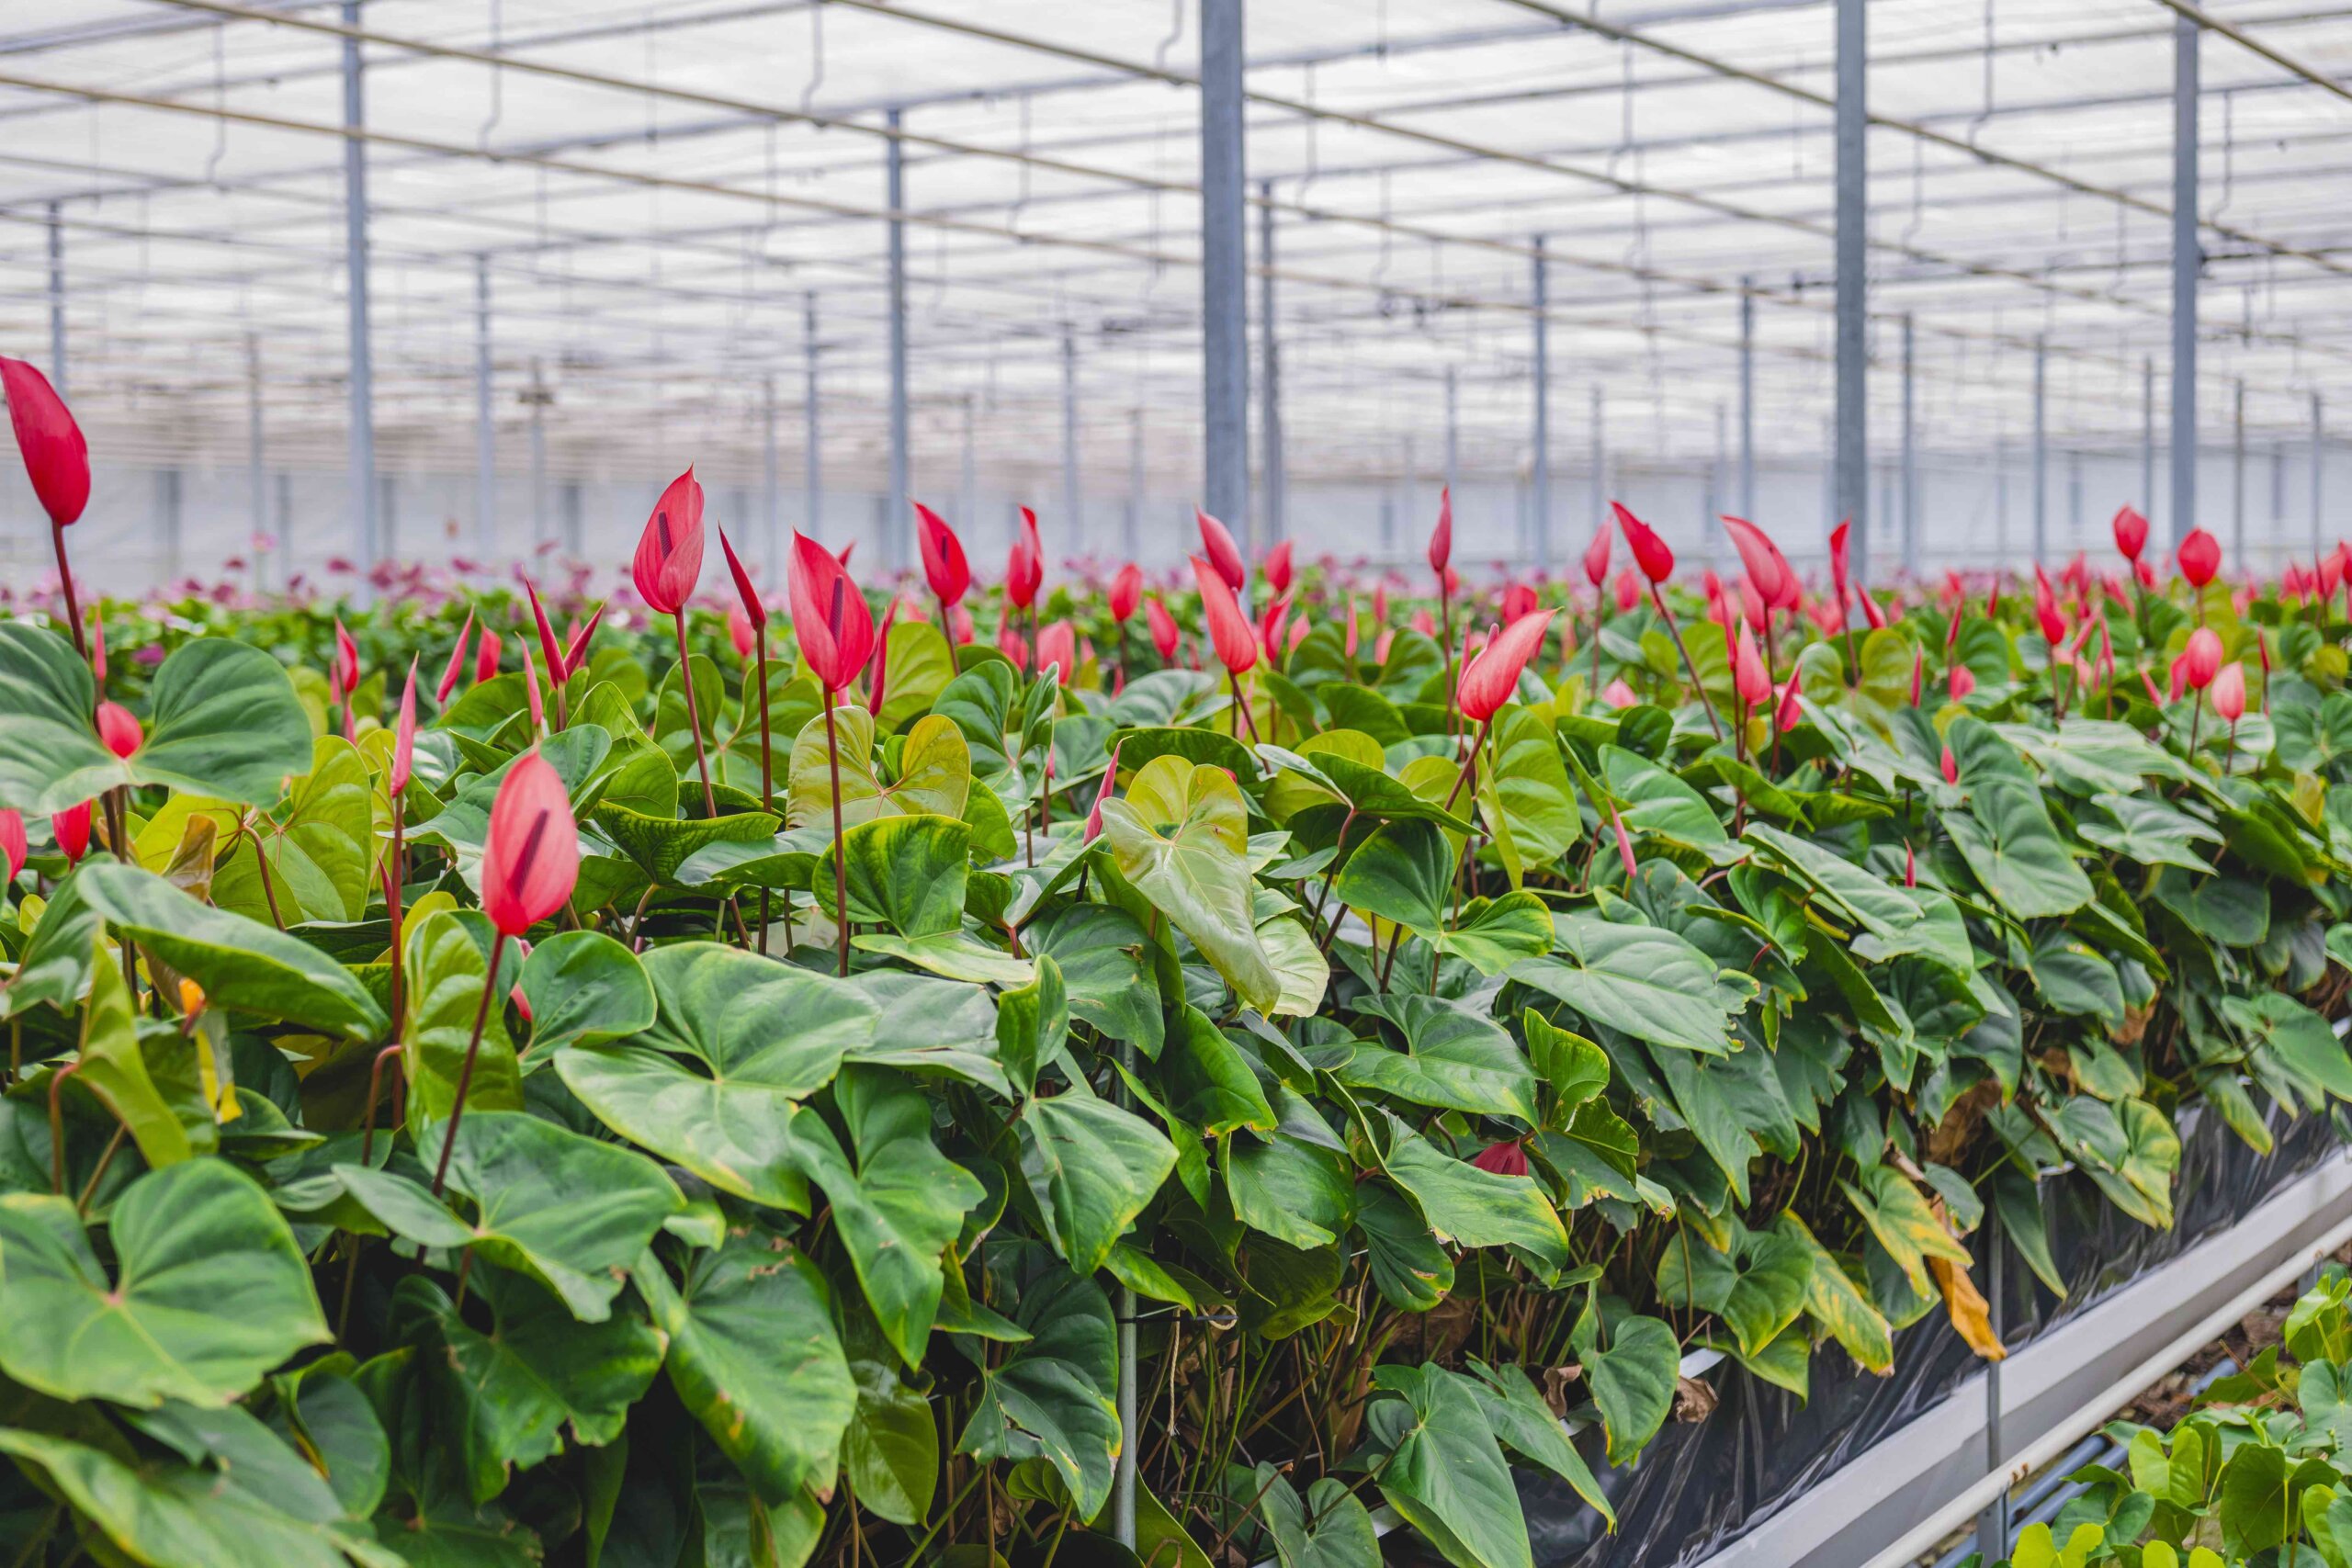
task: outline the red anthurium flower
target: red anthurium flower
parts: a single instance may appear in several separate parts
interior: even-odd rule
[[[1915,707],[1920,706],[1924,686],[1924,651],[1915,649],[1915,666],[1911,683],[1910,705]]]
[[[13,808],[0,809],[0,861],[5,861],[6,883],[12,884],[22,871],[28,858],[28,838],[21,812]]]
[[[1977,682],[1972,669],[1964,663],[1953,663],[1948,671],[1948,687],[1951,701],[1957,703],[1964,701],[1975,690]]]
[[[1427,558],[1433,572],[1443,581],[1450,567],[1453,540],[1453,516],[1449,486],[1442,488],[1439,515],[1428,542]]]
[[[37,498],[54,526],[61,528],[75,523],[86,506],[92,482],[86,443],[74,417],[40,368],[21,359],[0,357],[0,388],[4,388],[16,439]]]
[[[1276,595],[1287,593],[1294,578],[1293,542],[1285,538],[1267,553],[1263,559],[1262,570],[1269,585]]]
[[[2130,504],[2119,508],[2112,520],[2113,536],[2118,551],[2129,560],[2138,562],[2146,546],[2150,526],[2148,519]]]
[[[2245,674],[2242,662],[2233,661],[2222,667],[2211,683],[2211,694],[2216,713],[2224,720],[2233,725],[2242,717],[2245,710],[2247,696]]]
[[[750,659],[757,647],[757,631],[740,605],[729,607],[726,618],[730,642],[739,659]]]
[[[526,645],[521,649],[521,659],[526,682],[529,716],[534,736],[544,734],[546,728],[544,705],[539,678],[529,647]]]
[[[1883,609],[1873,593],[1865,589],[1857,595],[1866,624],[1872,629],[1882,628],[1888,624]]]
[[[2136,581],[2144,589],[2154,590],[2157,581],[2154,564],[2144,558],[2133,563],[2133,575]]]
[[[674,615],[681,612],[698,584],[705,546],[703,527],[704,494],[691,467],[668,486],[658,500],[642,534],[632,562],[632,579],[640,596],[655,612]]]
[[[884,617],[875,637],[870,660],[869,688],[869,712],[880,715],[886,698],[888,649],[890,631],[895,624],[899,606],[899,598],[894,593],[886,605]]]
[[[558,913],[572,892],[579,870],[580,853],[575,819],[562,780],[535,747],[512,763],[495,796],[487,829],[480,874],[481,907],[500,933],[513,938]]]
[[[1375,637],[1373,649],[1373,664],[1385,667],[1394,642],[1395,628],[1384,627]]]
[[[1074,677],[1077,670],[1076,635],[1074,626],[1070,621],[1063,619],[1049,624],[1040,629],[1037,641],[1037,671],[1041,674],[1049,668],[1054,669],[1062,683],[1068,685]]]
[[[2323,595],[2332,598],[2342,582],[2346,562],[2346,554],[2344,546],[2340,545],[2322,558],[2317,564],[2317,573]]]
[[[1607,576],[1611,551],[1611,534],[1605,525],[1598,529],[1583,553],[1582,565],[1589,584],[1597,589]]]
[[[2054,649],[2063,644],[2068,634],[2068,624],[2052,601],[2045,599],[2037,603],[2036,609],[2037,619],[2045,640]]]
[[[1267,605],[1259,621],[1257,630],[1263,657],[1270,664],[1278,660],[1285,647],[1286,626],[1290,606],[1287,597],[1276,597]]]
[[[569,676],[561,645],[530,580],[526,576],[524,581],[534,620],[540,653],[540,663],[550,684],[560,686]]]
[[[1620,613],[1631,612],[1641,600],[1641,577],[1631,568],[1620,571],[1614,581],[1614,595],[1616,606]]]
[[[1946,784],[1955,785],[1959,783],[1960,773],[1958,763],[1951,747],[1947,744],[1942,748],[1939,761],[1941,773]]]
[[[1351,592],[1348,601],[1348,609],[1342,636],[1344,655],[1352,666],[1361,646],[1357,600]]]
[[[1515,693],[1521,671],[1543,645],[1555,614],[1550,611],[1540,611],[1519,618],[1490,639],[1476,659],[1467,662],[1457,686],[1457,704],[1465,718],[1486,723]]]
[[[2210,582],[2218,572],[2221,561],[2221,550],[2216,537],[2201,528],[2192,530],[2182,542],[2177,552],[2177,562],[2180,572],[2192,587],[2200,590]]]
[[[396,728],[394,748],[388,776],[389,791],[394,798],[403,794],[413,774],[416,731],[416,660],[413,656],[401,698]]]
[[[1033,509],[1024,506],[1020,509],[1023,528],[1009,550],[1004,593],[1014,607],[1026,608],[1033,604],[1042,585],[1043,569],[1042,549],[1037,532],[1035,514]]]
[[[1742,577],[1739,585],[1740,608],[1743,626],[1761,633],[1767,626],[1770,610],[1765,598],[1758,591],[1753,578]]]
[[[605,606],[600,604],[592,613],[586,621],[578,626],[570,637],[563,651],[565,676],[567,680],[583,668],[590,642],[601,621]]]
[[[1775,728],[1784,732],[1793,728],[1802,720],[1803,715],[1800,700],[1802,695],[1801,682],[1796,675],[1792,674],[1780,690],[1779,702],[1775,715]]]
[[[1238,677],[1258,662],[1259,649],[1251,626],[1240,609],[1232,589],[1216,566],[1198,556],[1189,557],[1203,601],[1204,615],[1216,656],[1231,676]],[[1214,522],[1202,513],[1204,522]]]
[[[435,697],[436,705],[446,706],[461,676],[474,620],[474,612],[470,608],[443,674],[436,687]]]
[[[1744,519],[1724,514],[1722,519],[1760,597],[1769,608],[1786,608],[1794,605],[1798,592],[1798,581],[1777,545],[1759,527]]]
[[[1473,1157],[1471,1163],[1480,1169],[1501,1176],[1525,1177],[1529,1171],[1529,1158],[1521,1144],[1517,1141],[1507,1141],[1492,1145]]]
[[[1381,583],[1374,586],[1373,613],[1375,625],[1385,626],[1388,620],[1388,604],[1386,584]]]
[[[503,637],[494,628],[485,626],[481,628],[474,666],[473,680],[477,683],[492,679],[498,673],[503,647]]]
[[[997,638],[997,647],[1018,670],[1026,674],[1029,668],[1030,648],[1026,638],[1008,615],[1001,624]]]
[[[1905,848],[1905,886],[1914,888],[1917,885],[1917,873],[1916,852],[1911,843],[1906,840]]]
[[[958,536],[933,510],[920,502],[914,502],[922,567],[933,597],[945,606],[959,604],[970,584],[969,568]]]
[[[2219,636],[2209,627],[2199,627],[2190,634],[2183,653],[2183,671],[2187,689],[2203,691],[2215,680],[2222,662],[2223,649]]]
[[[1734,671],[1735,687],[1742,702],[1752,706],[1768,699],[1771,694],[1771,682],[1749,626],[1744,619],[1740,624],[1735,647]]]
[[[1086,822],[1082,842],[1091,843],[1101,835],[1102,829],[1102,821],[1103,803],[1112,797],[1118,774],[1118,761],[1122,741],[1114,745],[1104,772],[1099,790]]]
[[[870,608],[839,560],[820,546],[796,531],[793,541],[790,587],[794,628],[804,659],[829,695],[845,688],[859,678],[876,641]]]
[[[1434,639],[1441,634],[1435,618],[1426,608],[1417,609],[1408,621],[1409,627],[1423,637]]]
[[[1310,633],[1310,618],[1305,610],[1301,609],[1290,625],[1286,641],[1286,652],[1294,654]]]
[[[1635,705],[1639,701],[1638,695],[1623,678],[1613,678],[1600,694],[1601,702],[1613,708],[1622,708]]]
[[[721,526],[718,531],[724,557],[744,615],[754,629],[764,629],[768,618],[764,604]]]
[[[1834,593],[1838,604],[1841,609],[1849,604],[1851,596],[1849,576],[1850,520],[1843,520],[1829,535],[1830,559]]]
[[[338,615],[334,622],[334,649],[330,671],[331,687],[337,702],[345,702],[355,691],[360,680],[359,657],[355,640]]]
[[[1238,548],[1229,531],[1219,520],[1196,506],[1196,522],[1203,547],[1203,555],[1220,578],[1237,593],[1245,586],[1247,571]]]
[[[1150,636],[1157,652],[1163,662],[1172,661],[1179,647],[1181,631],[1174,618],[1159,597],[1155,596],[1146,602],[1144,606]]]
[[[1515,621],[1538,608],[1536,592],[1532,587],[1523,583],[1514,582],[1507,587],[1503,595],[1502,615],[1506,623]]]
[[[92,817],[92,802],[86,800],[50,817],[51,828],[58,848],[71,865],[77,864],[87,852],[91,837]]]
[[[1139,567],[1131,562],[1123,566],[1114,577],[1109,592],[1109,606],[1114,623],[1123,624],[1134,615],[1141,600],[1142,576]]]
[[[108,701],[98,704],[95,716],[97,734],[107,750],[119,759],[127,759],[136,752],[142,742],[143,735],[140,723],[130,711],[119,703]]]
[[[1675,555],[1661,537],[1621,503],[1612,502],[1611,508],[1641,572],[1653,584],[1665,581],[1672,573]]]

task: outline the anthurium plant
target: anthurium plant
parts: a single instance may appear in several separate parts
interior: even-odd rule
[[[1442,517],[1423,578],[1244,554],[1213,518],[1183,577],[1054,580],[1035,517],[985,589],[945,518],[913,515],[923,581],[859,584],[844,549],[800,537],[766,597],[740,558],[705,591],[702,491],[686,473],[656,501],[626,587],[598,603],[578,578],[511,594],[389,574],[373,608],[221,595],[141,605],[43,592],[0,623],[0,1532],[15,1565],[1051,1563],[1372,1568],[1383,1529],[1409,1529],[1460,1568],[1532,1568],[1514,1471],[1551,1472],[1598,1510],[1668,1418],[1694,1356],[1804,1396],[1815,1355],[1891,1370],[1905,1326],[1937,1314],[1986,1358],[2004,1354],[1979,1284],[1995,1245],[2062,1290],[2041,1205],[2045,1178],[2072,1169],[2138,1224],[2170,1224],[2183,1106],[2202,1103],[2251,1143],[2352,1091],[2338,1019],[2352,948],[2352,725],[2342,551],[2272,584],[2232,584],[2193,539],[2168,581],[2127,542],[2129,570],[1881,586],[1804,580],[1760,528],[1733,529],[1741,576],[1681,582],[1666,540],[1632,515],[1582,556],[1582,583],[1463,581]],[[77,516],[87,462],[69,415],[29,367],[0,367],[37,491]]]

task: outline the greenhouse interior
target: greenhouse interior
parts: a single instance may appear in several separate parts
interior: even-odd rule
[[[0,1568],[2352,1568],[2352,3],[2241,0],[0,0]]]

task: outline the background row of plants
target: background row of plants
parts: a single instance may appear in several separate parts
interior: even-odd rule
[[[1641,592],[1587,583],[1464,587],[1433,545],[1433,593],[1366,604],[1339,570],[1248,569],[1206,521],[1194,592],[1041,593],[1042,552],[1012,562],[1012,594],[936,570],[869,598],[813,545],[797,555],[792,644],[739,568],[739,600],[696,602],[676,486],[640,552],[634,603],[474,599],[351,613],[102,604],[85,624],[0,624],[0,799],[20,826],[0,930],[9,1062],[0,1145],[0,1524],[16,1562],[594,1564],[1128,1562],[1110,1506],[1123,1450],[1139,1472],[1133,1555],[1158,1568],[1370,1568],[1382,1505],[1461,1568],[1530,1568],[1513,1467],[1549,1469],[1606,1514],[1592,1466],[1632,1464],[1671,1416],[1709,1403],[1679,1369],[1702,1348],[1801,1397],[1816,1352],[1889,1371],[1902,1327],[1940,1314],[1984,1356],[2001,1355],[1981,1292],[1988,1227],[2055,1291],[2041,1185],[2073,1169],[2138,1223],[2169,1224],[2183,1107],[2198,1102],[2265,1147],[2272,1120],[2352,1096],[2352,1063],[2333,1031],[2352,953],[2352,702],[2335,596],[2103,579],[1824,597],[1742,535],[1745,579],[1689,593],[1629,513]],[[548,781],[578,849],[559,888],[500,809]],[[1119,1341],[1136,1341],[1133,1417],[1121,1421]]]

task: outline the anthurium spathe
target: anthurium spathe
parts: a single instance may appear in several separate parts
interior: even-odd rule
[[[970,585],[970,571],[961,542],[953,529],[931,508],[918,502],[912,503],[917,521],[921,560],[928,586],[941,608],[944,632],[949,608],[961,603]]]
[[[1649,590],[1652,603],[1668,626],[1691,685],[1699,696],[1713,733],[1720,739],[1723,729],[1703,682],[1700,679],[1673,613],[1658,588],[1673,573],[1674,553],[1657,534],[1620,502],[1611,502],[1611,509]],[[1623,606],[1625,598],[1621,583],[1620,603]]]
[[[43,372],[27,361],[0,355],[0,389],[5,389],[14,434],[36,496],[51,523],[53,547],[69,623],[77,650],[87,656],[76,592],[65,547],[63,530],[81,518],[91,491],[91,472],[86,442],[79,425]]]
[[[833,824],[839,974],[847,976],[850,941],[835,697],[858,678],[875,650],[876,637],[870,609],[842,563],[812,540],[795,532],[790,579],[795,630],[804,660],[822,687]]]
[[[129,760],[139,749],[142,740],[141,728],[138,720],[128,708],[119,703],[109,701],[99,704],[95,716],[96,728],[102,744],[118,758]]]
[[[748,649],[738,643],[739,656],[752,660],[750,684],[757,692],[760,716],[761,773],[761,799],[765,803],[774,794],[772,739],[765,640],[768,614],[762,599],[722,527],[718,531],[721,547],[738,597],[738,613],[750,634]],[[730,616],[730,632],[735,624]]]
[[[2136,563],[2140,560],[2147,542],[2150,526],[2148,519],[2132,506],[2127,504],[2120,507],[2112,518],[2111,528],[2116,548],[2127,560]]]
[[[1463,716],[1485,725],[1516,692],[1521,673],[1541,648],[1555,612],[1535,611],[1518,618],[1492,637],[1463,670],[1456,696]]]
[[[475,621],[475,615],[470,606],[435,691],[435,704],[446,707],[463,673],[469,638]]]
[[[87,852],[92,830],[92,802],[86,800],[51,816],[50,822],[52,836],[59,850],[70,865],[78,863]]]
[[[1287,594],[1294,580],[1293,542],[1285,538],[1266,553],[1261,567],[1269,587],[1275,595]]]
[[[2218,573],[2221,562],[2221,548],[2215,536],[2202,528],[2192,529],[2182,541],[2177,550],[2177,564],[2182,576],[2195,589],[2201,591]]]
[[[678,669],[707,817],[717,815],[685,632],[685,609],[699,581],[705,547],[703,522],[704,494],[691,467],[666,486],[649,517],[632,561],[632,578],[639,593],[650,608],[673,618],[678,654]],[[560,703],[562,671],[550,668],[549,678],[558,683]]]
[[[1748,576],[1768,608],[1783,609],[1794,606],[1799,593],[1798,580],[1777,545],[1762,529],[1747,520],[1726,514],[1721,519],[1734,543]]]

